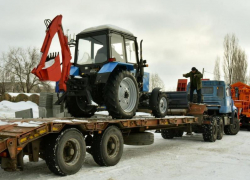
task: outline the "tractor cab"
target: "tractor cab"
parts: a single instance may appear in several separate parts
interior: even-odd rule
[[[104,68],[108,68],[103,65],[114,61],[113,66],[118,65],[128,69],[134,69],[134,65],[139,63],[138,51],[138,47],[137,43],[136,38],[132,33],[124,29],[111,25],[100,25],[102,26],[93,27],[86,29],[79,33],[76,37],[76,41],[75,56],[74,63],[76,67],[79,67],[80,75],[84,74],[88,74],[92,71],[99,70],[104,66]]]

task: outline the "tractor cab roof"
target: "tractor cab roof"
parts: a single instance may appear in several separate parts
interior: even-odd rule
[[[127,30],[114,25],[106,24],[107,25],[102,25],[88,28],[80,32],[79,35],[84,34],[89,34],[89,33],[101,31],[106,30],[114,31],[124,34],[131,36],[134,36],[131,32]]]

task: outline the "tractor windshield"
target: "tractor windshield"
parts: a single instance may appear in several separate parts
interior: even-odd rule
[[[96,36],[92,36],[81,38],[80,39],[79,38],[78,45],[77,64],[82,65],[86,64],[90,64],[101,63],[107,61],[107,48],[106,35],[98,35]]]

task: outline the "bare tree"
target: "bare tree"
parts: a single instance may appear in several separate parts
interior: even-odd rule
[[[247,57],[245,53],[245,51],[240,48],[237,48],[236,60],[235,64],[233,68],[233,72],[232,83],[240,82],[247,83],[247,69],[248,65],[247,61]]]
[[[233,33],[232,35],[227,34],[224,39],[224,64],[223,69],[225,76],[225,81],[230,84],[232,84],[233,74],[233,68],[235,64],[236,60],[237,49],[238,45],[238,40]]]
[[[47,83],[41,82],[40,82],[38,78],[32,74],[31,73],[32,69],[37,66],[40,60],[39,57],[39,51],[35,48],[29,48],[25,50],[21,48],[10,48],[9,52],[7,54],[3,53],[2,58],[6,65],[9,69],[8,72],[13,76],[14,76],[15,85],[18,85],[18,87],[15,87],[15,92],[26,92],[28,93],[32,91],[36,87],[40,85],[41,86],[48,85]]]
[[[3,67],[0,67],[0,95],[5,93],[6,91],[5,76],[5,72]]]
[[[13,92],[14,86],[14,79],[13,75],[11,75],[10,71],[9,66],[8,66],[2,61],[0,61],[0,94],[4,94],[6,92]]]
[[[241,49],[238,44],[238,40],[234,34],[231,35],[227,34],[224,39],[224,62],[223,69],[225,77],[225,81],[230,84],[236,83],[236,82],[240,81],[244,83],[245,81],[246,83],[247,71],[247,67],[248,65],[247,61],[247,57],[244,50]]]
[[[215,61],[214,72],[213,71],[214,75],[214,80],[220,80],[221,79],[220,70],[220,59],[218,56]]]
[[[154,73],[150,74],[150,88],[149,88],[151,92],[154,88],[159,87],[163,89],[161,90],[165,90],[165,85],[163,81],[159,76],[157,73]]]

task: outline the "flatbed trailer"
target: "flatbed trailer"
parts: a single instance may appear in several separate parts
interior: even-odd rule
[[[164,139],[170,139],[174,137],[181,137],[184,132],[192,133],[198,126],[203,134],[203,140],[213,142],[219,134],[217,124],[214,124],[211,117],[206,114],[206,105],[196,104],[191,104],[187,114],[175,116],[167,116],[163,118],[156,118],[152,116],[136,116],[132,119],[113,119],[109,116],[98,115],[91,118],[62,118],[14,119],[5,119],[0,121],[0,146],[1,168],[8,171],[23,170],[24,166],[23,159],[24,155],[28,155],[31,162],[37,162],[40,158],[45,160],[48,167],[52,172],[58,175],[69,175],[78,172],[84,161],[86,151],[92,155],[96,163],[101,166],[112,166],[117,164],[122,156],[123,150],[123,144],[132,145],[149,145],[154,143],[154,134],[147,130],[159,130]]]
[[[189,128],[190,125],[198,122],[198,118],[193,116],[167,116],[164,118],[159,118],[138,116],[132,119],[122,119],[116,120],[112,119],[108,116],[95,116],[97,117],[85,119],[65,118],[59,119],[55,118],[41,119],[6,119],[0,121],[0,147],[1,165],[2,169],[9,171],[22,170],[24,166],[23,161],[23,156],[28,154],[30,162],[37,162],[41,158],[45,160],[50,170],[56,174],[61,175],[66,175],[76,173],[80,168],[83,162],[85,156],[86,150],[91,153],[97,163],[102,166],[108,166],[117,164],[122,156],[123,144],[139,145],[148,144],[150,139],[152,145],[152,138],[143,138],[151,136],[152,133],[144,132],[148,130],[158,129]],[[137,142],[135,141],[135,134],[141,135]],[[129,135],[134,136],[132,141],[129,139]],[[106,145],[102,145],[105,140]],[[62,149],[59,145],[63,145]],[[86,148],[90,146],[92,148]]]

